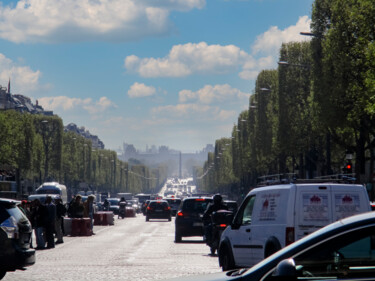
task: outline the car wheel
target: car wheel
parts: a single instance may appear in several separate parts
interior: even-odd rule
[[[210,247],[210,251],[211,255],[214,255],[216,251],[217,250],[213,247]]]
[[[180,243],[182,240],[181,234],[180,236],[176,231],[175,233],[175,243]]]
[[[232,255],[228,249],[226,248],[228,247],[222,247],[224,248],[219,251],[219,258],[222,269],[224,271],[235,269],[234,260]]]
[[[0,270],[0,281],[3,277],[4,279],[5,274],[6,276],[6,271]]]
[[[146,217],[146,221],[149,221],[149,217],[147,215]]]

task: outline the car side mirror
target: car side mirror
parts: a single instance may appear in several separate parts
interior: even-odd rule
[[[294,260],[292,259],[285,259],[281,261],[280,261],[272,275],[273,276],[272,280],[282,281],[286,280],[290,281],[297,280],[297,275],[298,277],[297,271]]]

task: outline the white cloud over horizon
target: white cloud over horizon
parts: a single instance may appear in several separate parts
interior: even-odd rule
[[[245,93],[237,89],[233,88],[227,84],[221,85],[206,85],[202,88],[194,92],[190,90],[183,90],[179,92],[179,101],[184,103],[190,100],[195,100],[200,103],[206,104],[210,104],[216,101],[221,102],[231,101],[241,99],[247,99],[250,97],[250,93]]]
[[[41,71],[37,70],[36,71],[32,70],[29,66],[20,65],[12,60],[6,57],[4,54],[0,53],[0,81],[6,81],[8,84],[9,78],[11,83],[11,93],[16,94],[20,93],[24,94],[30,94],[34,91],[40,91],[44,88],[48,88],[48,85],[40,85],[40,79],[42,75]],[[2,86],[7,88],[7,84]]]
[[[124,66],[129,73],[136,73],[143,78],[168,77],[172,78],[183,77],[198,74],[223,74],[237,71],[242,68],[239,73],[239,77],[245,80],[255,80],[259,72],[264,69],[275,68],[277,65],[277,59],[279,55],[279,50],[282,44],[294,41],[305,41],[310,39],[305,36],[301,36],[299,32],[304,31],[309,31],[311,20],[308,16],[303,16],[298,19],[296,24],[281,30],[276,26],[272,26],[266,31],[258,36],[251,48],[250,54],[234,45],[221,45],[217,44],[209,45],[205,42],[180,44],[172,46],[169,52],[165,57],[159,58],[147,57],[149,58],[141,58],[135,55],[127,56],[124,60]]]
[[[72,98],[65,96],[58,96],[56,97],[43,97],[38,99],[38,103],[46,110],[50,110],[55,111],[57,110],[68,111],[76,109],[83,109],[91,115],[104,112],[108,109],[118,107],[106,97],[101,97],[98,101],[94,101],[90,98],[83,99],[79,98]]]
[[[137,40],[141,38],[160,35],[170,32],[171,24],[168,17],[171,11],[178,11],[185,12],[194,9],[202,9],[206,4],[205,0],[165,0],[161,1],[141,0],[99,0],[95,1],[85,0],[78,1],[74,0],[19,0],[16,5],[0,6],[0,38],[16,43],[27,42],[42,42],[46,43],[67,42],[98,41],[110,41],[115,42]]]
[[[307,41],[311,39],[306,36],[300,35],[300,32],[306,32],[310,30],[311,19],[307,15],[299,17],[299,18],[296,24],[288,27],[281,31],[276,25],[271,27],[265,32],[257,36],[256,40],[251,48],[253,55],[258,54],[263,54],[268,55],[277,53],[277,56],[282,43],[294,42]]]

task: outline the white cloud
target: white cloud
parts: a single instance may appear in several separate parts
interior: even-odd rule
[[[207,85],[195,92],[188,90],[184,90],[180,91],[179,96],[179,101],[183,103],[192,100],[196,100],[204,104],[208,104],[212,103],[216,101],[221,102],[238,100],[239,99],[248,99],[251,95],[243,92],[238,89],[234,88],[227,84],[217,85],[213,86],[211,85]]]
[[[204,42],[198,43],[189,43],[182,45],[177,45],[173,46],[168,55],[163,58],[144,58],[142,59],[134,55],[129,56],[125,58],[124,65],[128,71],[137,73],[143,77],[181,77],[199,73],[213,73],[218,74],[233,71],[240,65],[244,64],[252,58],[244,51],[233,45],[228,45],[224,46],[218,45],[208,45]]]
[[[235,111],[230,111],[224,110],[219,107],[199,104],[179,104],[173,105],[161,106],[153,108],[151,113],[159,118],[165,116],[173,120],[179,118],[186,121],[187,119],[189,122],[198,121],[200,124],[203,120],[208,121],[218,120],[222,121],[227,120],[236,116],[239,113]]]
[[[98,101],[94,102],[91,98],[82,99],[78,98],[72,98],[64,96],[59,96],[57,97],[45,97],[38,99],[39,104],[46,110],[52,110],[54,111],[62,109],[64,111],[73,110],[77,108],[81,108],[93,115],[99,113],[103,112],[110,108],[116,107],[116,105],[106,97],[101,97]]]
[[[39,81],[41,77],[41,73],[39,70],[33,71],[30,67],[26,66],[21,66],[16,63],[4,55],[0,53],[0,81],[7,84],[2,86],[7,86],[10,78],[11,82],[11,93],[15,94],[20,93],[25,94],[23,95],[29,94],[34,91],[47,87],[40,85]]]
[[[19,0],[15,6],[0,6],[0,38],[18,43],[23,42],[55,42],[78,41],[127,41],[139,39],[148,36],[154,36],[167,33],[171,26],[168,18],[171,11],[188,11],[195,8],[200,9],[205,6],[205,0],[89,0]]]
[[[128,96],[131,98],[135,98],[146,97],[154,95],[156,93],[156,89],[154,87],[148,86],[142,83],[137,83],[137,82],[133,84],[128,91]]]
[[[253,54],[257,54],[260,53],[268,55],[272,55],[277,54],[280,48],[282,43],[286,43],[294,41],[302,41],[311,40],[308,37],[300,35],[300,32],[310,31],[310,27],[311,19],[307,16],[301,16],[296,24],[297,25],[290,26],[283,30],[281,30],[276,26],[272,26],[269,30],[262,34],[258,36],[252,48]]]

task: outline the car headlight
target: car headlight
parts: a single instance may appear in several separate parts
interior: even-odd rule
[[[0,228],[4,231],[9,239],[14,239],[18,238],[18,234],[19,232],[16,220],[15,219],[13,216],[10,216],[9,218],[5,220],[1,225],[0,223]]]

